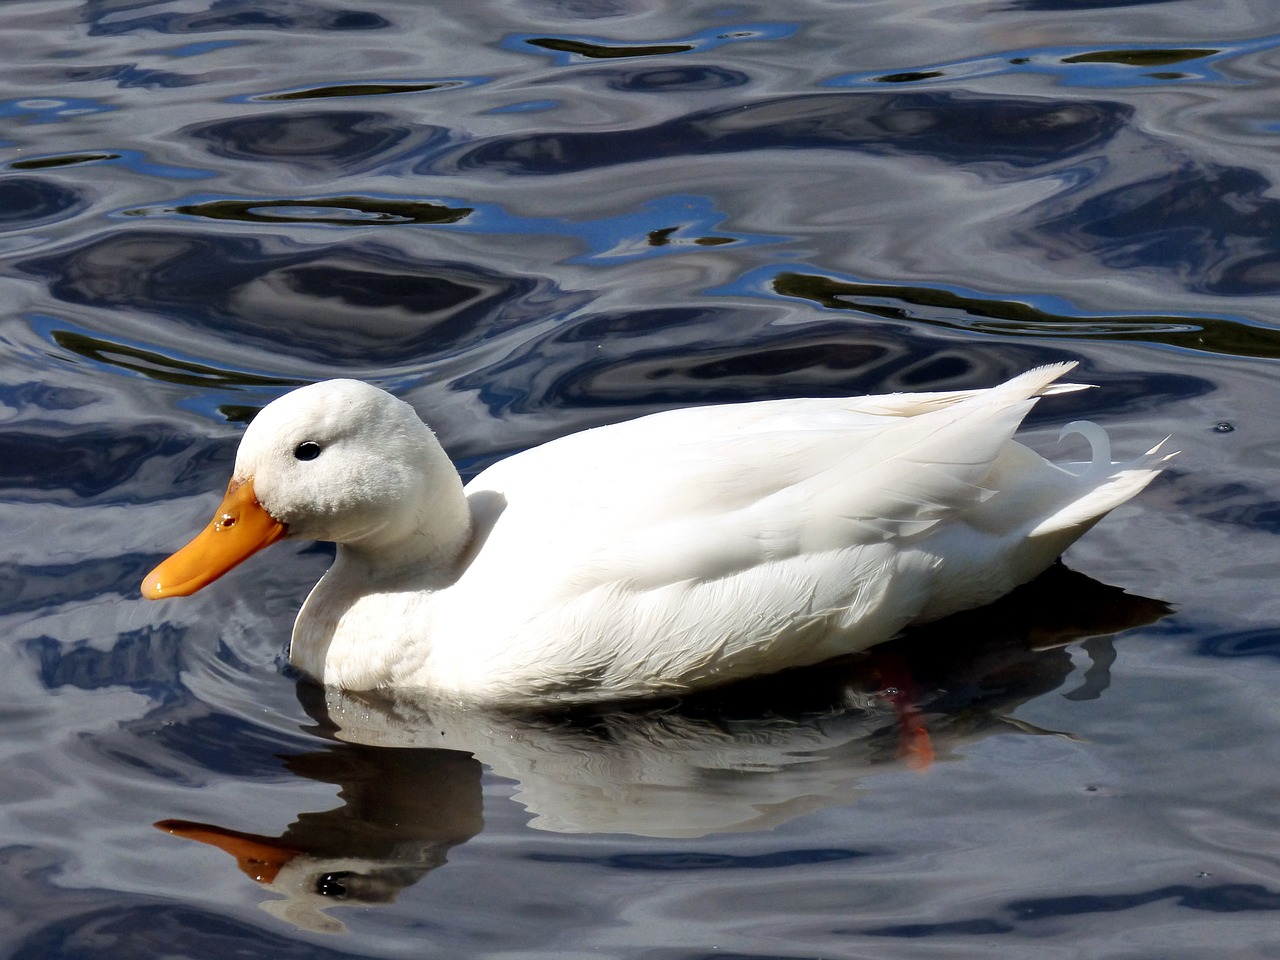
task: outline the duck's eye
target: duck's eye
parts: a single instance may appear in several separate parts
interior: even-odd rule
[[[295,448],[294,453],[295,459],[302,461],[310,461],[315,459],[320,455],[322,447],[314,441],[306,441],[301,443]]]

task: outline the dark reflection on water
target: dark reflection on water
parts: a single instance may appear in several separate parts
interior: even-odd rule
[[[110,651],[104,652],[80,644],[66,650],[51,637],[41,637],[27,645],[40,663],[41,681],[50,691],[68,685],[84,690],[123,685],[161,701],[172,699],[173,682],[182,667],[181,652],[184,633],[165,625],[158,628],[146,628],[120,636]]]
[[[1110,49],[1073,55],[1063,58],[1062,63],[1112,63],[1143,67],[1164,66],[1216,55],[1222,51],[1214,49],[1136,49],[1118,50]]]
[[[597,71],[581,70],[577,72],[578,81],[599,77],[609,89],[625,92],[666,93],[679,90],[688,91],[720,90],[747,85],[751,79],[745,72],[724,69],[709,65],[682,65],[661,68],[611,69]]]
[[[1197,652],[1210,656],[1230,658],[1245,657],[1266,657],[1280,660],[1280,628],[1273,627],[1224,633],[1204,638],[1197,646]]]
[[[173,212],[212,219],[252,223],[288,223],[292,222],[334,225],[349,225],[374,223],[405,224],[454,223],[464,219],[472,212],[470,208],[451,208],[440,204],[367,197],[319,197],[296,200],[274,199],[235,201],[224,200],[182,205],[173,208]]]
[[[1181,908],[1219,913],[1280,910],[1280,893],[1258,884],[1214,884],[1203,887],[1184,885],[1168,886],[1140,892],[1102,896],[1072,896],[1012,901],[1006,905],[1007,918],[979,918],[935,924],[917,924],[837,932],[890,937],[916,938],[956,934],[982,936],[1013,933],[1018,930],[1018,923],[1064,917],[1131,910],[1164,900],[1171,900]]]
[[[1044,221],[1039,228],[1057,240],[1090,251],[1109,266],[1120,269],[1157,265],[1199,278],[1195,287],[1206,292],[1233,295],[1273,294],[1280,291],[1280,268],[1276,268],[1280,247],[1280,202],[1273,195],[1275,180],[1251,169],[1188,162],[1154,177],[1133,182],[1087,197],[1072,211]]]
[[[1234,505],[1202,514],[1206,519],[1218,522],[1238,525],[1275,534],[1280,532],[1280,501],[1272,499],[1263,499],[1244,504]]]
[[[23,170],[46,169],[119,159],[120,154],[100,153],[82,153],[14,161],[8,165],[12,169]]]
[[[117,960],[147,955],[228,956],[315,960],[337,960],[359,955],[263,930],[257,924],[234,920],[191,908],[125,895],[122,902],[99,906],[92,894],[82,894],[83,908],[69,911],[59,922],[17,942],[11,956],[17,960],[42,960],[77,957]],[[10,851],[8,858],[0,850],[0,865],[10,875],[9,882],[38,893],[49,872],[24,862],[25,851]],[[57,887],[46,886],[45,897],[58,896]]]
[[[28,564],[0,563],[0,601],[8,611],[16,613],[40,610],[49,607],[51,595],[62,597],[69,602],[84,602],[109,594],[131,595],[139,581],[155,564],[157,557],[133,554],[127,554],[101,559],[78,560],[63,564]],[[50,637],[41,637],[34,643],[45,644],[52,642]]]
[[[832,309],[853,309],[872,316],[929,324],[952,325],[977,332],[994,333],[1016,332],[1031,335],[1146,341],[1235,356],[1280,357],[1280,333],[1273,328],[1250,325],[1227,318],[1177,316],[1083,316],[1050,312],[1024,302],[1008,302],[949,290],[863,282],[787,272],[779,274],[772,282],[772,289],[780,295],[808,299]]]
[[[108,81],[123,89],[136,87],[143,89],[170,89],[186,87],[201,83],[202,77],[169,71],[139,69],[135,64],[113,64],[99,67],[51,69],[47,71],[50,85],[81,82]]]
[[[1096,0],[1003,0],[999,9],[1010,10],[1043,11],[1083,11],[1096,13],[1100,10],[1134,7],[1156,6],[1176,3],[1180,0],[1104,0],[1100,3]]]
[[[882,373],[925,351],[922,345],[916,353],[906,343],[899,349],[867,342],[844,328],[811,326],[798,333],[783,329],[760,337],[752,348],[727,346],[718,338],[674,335],[678,326],[696,332],[716,323],[715,311],[645,312],[640,316],[673,333],[668,345],[629,350],[622,359],[606,355],[574,367],[561,367],[563,373],[538,385],[543,402],[577,406],[608,403],[638,395],[653,400],[696,397],[701,403],[772,396],[767,378],[789,375],[806,384],[806,394],[839,393],[851,375],[875,368]],[[579,338],[571,326],[544,343],[534,343],[510,360],[513,365],[531,364],[535,356],[555,361],[576,348],[564,346],[592,338],[588,333]],[[520,409],[529,394],[523,394],[515,404],[505,404],[494,409]],[[484,389],[477,378],[463,378],[458,385]]]
[[[418,93],[436,90],[445,90],[455,88],[462,85],[463,81],[437,81],[421,83],[393,83],[328,85],[259,96],[254,99],[266,102],[339,98]]]
[[[229,30],[282,30],[357,31],[384,29],[392,26],[392,22],[377,13],[348,9],[325,9],[315,4],[294,0],[284,3],[263,3],[258,0],[218,0],[208,10],[192,13],[147,11],[148,4],[141,4],[133,8],[137,13],[130,15],[130,9],[112,0],[89,0],[83,6],[82,18],[90,27],[90,35],[107,36],[143,31],[174,34],[195,34]]]
[[[524,42],[532,46],[554,51],[564,52],[591,59],[616,59],[623,58],[657,56],[687,52],[696,48],[691,44],[627,45],[609,45],[573,39],[545,37],[526,38]]]
[[[957,164],[1002,163],[1019,169],[1062,160],[1099,146],[1120,131],[1133,110],[1121,103],[978,98],[944,92],[906,94],[816,94],[763,100],[730,108],[696,112],[650,128],[623,132],[553,133],[491,139],[419,165],[416,172],[424,174],[496,168],[505,174],[560,174],[662,157],[677,147],[684,156],[778,149],[835,149],[894,155],[922,154]]]
[[[52,329],[49,337],[58,345],[70,353],[95,362],[142,374],[160,381],[190,385],[203,385],[234,384],[240,386],[301,386],[305,381],[294,379],[259,375],[239,370],[221,369],[145,349],[72,330]]]
[[[193,126],[185,134],[206,143],[211,154],[237,160],[257,160],[291,164],[315,165],[321,170],[336,166],[351,169],[367,164],[404,142],[411,134],[409,128],[392,116],[368,112],[344,111],[326,111],[239,117]],[[418,130],[428,143],[447,139],[448,130],[427,128]]]
[[[328,246],[308,251],[273,250],[257,239],[134,230],[123,236],[109,236],[52,257],[35,258],[18,264],[23,271],[46,280],[59,300],[102,308],[122,306],[164,315],[167,324],[188,328],[199,341],[260,345],[269,351],[338,366],[344,357],[364,365],[391,365],[407,357],[419,359],[461,350],[492,333],[492,316],[498,303],[517,302],[536,293],[535,283],[460,263],[423,263],[399,251],[370,243]],[[202,349],[206,355],[235,357],[237,351],[229,346],[219,349],[210,344]],[[300,312],[295,304],[310,301],[312,308]],[[270,377],[262,383],[289,382]]]
[[[0,229],[10,226],[27,226],[49,221],[61,215],[68,214],[84,204],[84,199],[75,191],[52,182],[26,177],[0,178]]]
[[[75,437],[60,433],[7,431],[0,435],[0,490],[19,502],[40,496],[41,491],[65,496],[67,491],[79,498],[100,497],[113,491],[132,477],[141,466],[157,457],[172,457],[184,451],[188,444],[172,436],[149,436],[135,432],[124,435],[97,428]]]
[[[28,381],[24,382],[0,386],[0,398],[6,405],[16,408],[37,408],[42,411],[70,411],[85,407],[94,402],[96,395],[91,391],[54,384]]]

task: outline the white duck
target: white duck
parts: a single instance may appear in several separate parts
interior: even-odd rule
[[[821,661],[884,642],[908,625],[982,605],[1037,575],[1105,514],[1137,493],[1160,472],[1160,445],[1130,463],[1112,464],[1106,432],[1090,422],[1066,426],[1091,441],[1094,461],[1075,472],[1054,465],[1010,438],[1039,396],[1084,388],[1056,382],[1074,363],[1036,368],[992,389],[840,399],[793,399],[674,410],[570,435],[510,457],[484,471],[465,487],[434,435],[409,405],[361,381],[335,380],[303,387],[268,404],[245,431],[225,500],[208,528],[146,577],[142,593],[152,599],[193,593],[258,550],[286,536],[338,542],[336,561],[307,598],[294,625],[290,657],[295,667],[325,684],[355,690],[387,688],[501,705],[670,694]]]

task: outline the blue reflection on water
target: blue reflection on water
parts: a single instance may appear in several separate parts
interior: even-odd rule
[[[69,122],[81,117],[109,112],[118,108],[94,100],[79,98],[50,97],[0,100],[0,117],[10,117],[36,124]]]

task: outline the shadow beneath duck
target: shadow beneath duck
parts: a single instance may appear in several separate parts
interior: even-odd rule
[[[769,828],[815,809],[852,803],[870,775],[948,761],[962,745],[998,732],[1038,735],[1070,735],[1038,729],[1008,716],[1017,706],[1060,687],[1074,670],[1066,645],[1080,640],[1091,661],[1081,683],[1063,695],[1073,699],[1097,698],[1108,687],[1114,633],[1156,621],[1170,609],[1160,601],[1130,595],[1058,566],[990,607],[951,617],[862,654],[677,700],[558,713],[494,713],[420,700],[299,685],[299,698],[328,745],[284,761],[301,777],[339,785],[342,807],[302,814],[278,837],[259,836],[192,821],[165,820],[155,825],[175,835],[212,844],[235,856],[242,871],[286,899],[265,902],[263,909],[302,928],[335,932],[345,927],[324,911],[339,904],[383,904],[445,861],[447,852],[482,830],[482,765],[518,784],[514,797],[529,811],[533,828],[559,832],[613,833],[672,838]]]

